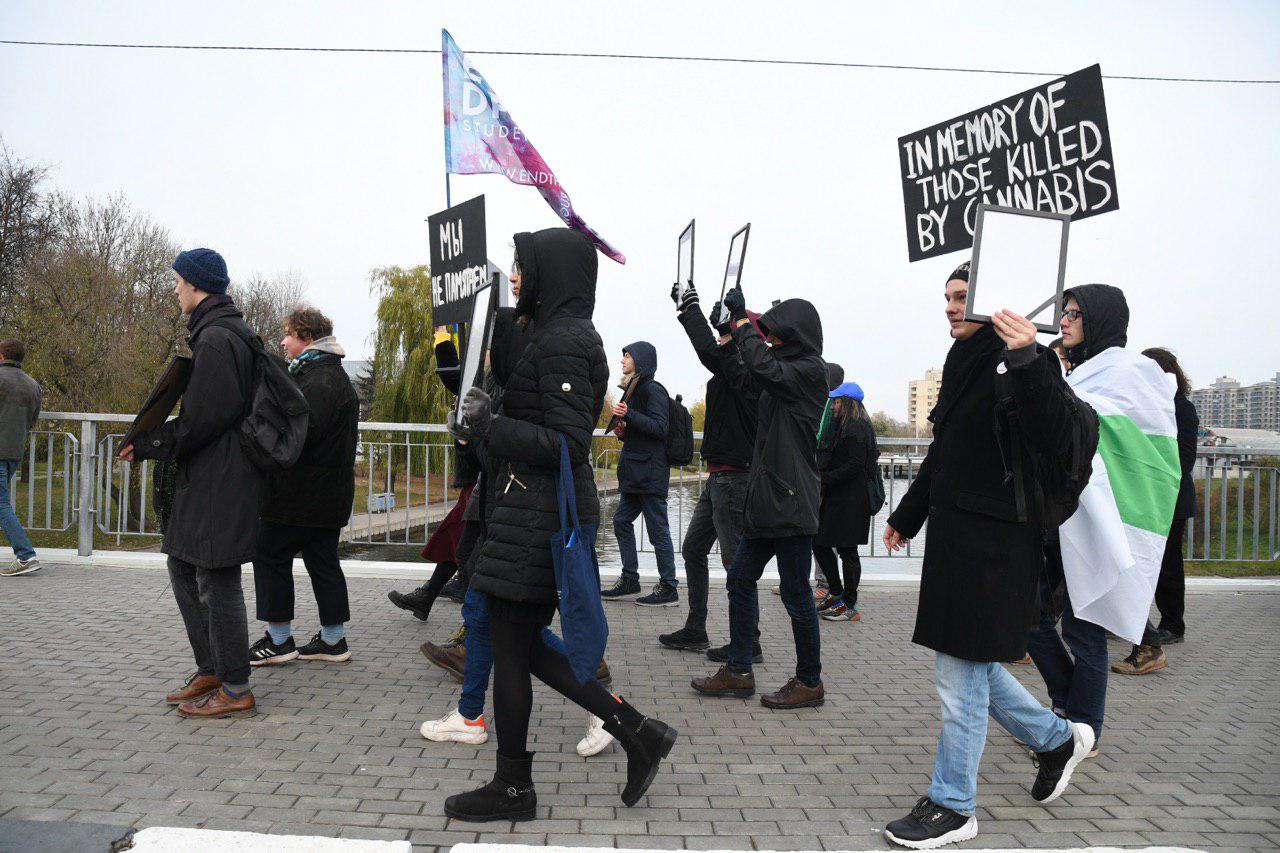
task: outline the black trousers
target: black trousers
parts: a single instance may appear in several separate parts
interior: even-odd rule
[[[1155,592],[1155,604],[1161,616],[1158,628],[1179,636],[1185,633],[1185,574],[1183,554],[1186,526],[1186,519],[1173,520],[1162,561],[1161,568]],[[1161,644],[1154,627],[1149,622],[1142,643],[1159,647]]]
[[[829,546],[813,545],[814,558],[827,581],[827,586],[830,594],[841,597],[849,608],[856,607],[861,573],[860,557],[856,546],[844,548],[833,548]],[[837,553],[843,566],[843,583],[837,564]]]
[[[256,596],[256,615],[259,620],[269,622],[288,622],[293,620],[295,600],[292,567],[294,556],[301,554],[315,593],[321,625],[338,625],[350,620],[348,592],[338,555],[339,528],[316,528],[278,524],[263,520],[260,525],[257,553],[253,562]]]
[[[213,568],[198,567],[170,555],[167,562],[173,593],[186,629],[199,674],[204,675],[216,674],[225,684],[236,686],[249,684],[250,671],[246,611],[243,593],[240,566]]]

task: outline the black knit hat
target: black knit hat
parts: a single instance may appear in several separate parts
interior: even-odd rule
[[[230,282],[225,261],[219,253],[207,248],[199,248],[180,252],[171,267],[186,281],[194,287],[204,292],[212,294],[225,294]]]
[[[970,261],[965,261],[956,268],[950,275],[947,280],[949,281],[958,279],[967,282],[969,281]]]

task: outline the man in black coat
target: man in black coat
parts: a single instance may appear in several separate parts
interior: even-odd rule
[[[1093,744],[1092,728],[1062,719],[1040,704],[1000,663],[1021,660],[1038,610],[1037,587],[1043,563],[1043,533],[1038,517],[1021,521],[1002,449],[1011,443],[996,434],[996,375],[1008,374],[1029,439],[1020,443],[1027,455],[1057,453],[1071,441],[1070,395],[1053,352],[1035,346],[1035,326],[1010,312],[997,312],[994,326],[963,321],[968,291],[968,263],[953,271],[946,285],[947,315],[954,341],[946,359],[938,402],[931,415],[935,437],[916,478],[885,525],[886,550],[897,550],[929,523],[913,642],[936,651],[936,684],[942,706],[942,728],[932,786],[908,815],[887,825],[888,840],[918,849],[974,838],[977,832],[976,803],[978,772],[989,716],[1037,752],[1040,770],[1031,792],[1040,803],[1055,800]],[[1028,455],[1014,469],[1030,473],[1034,460]],[[1035,484],[1029,478],[1025,486],[1029,495]]]
[[[119,458],[173,461],[177,463],[176,490],[163,544],[173,590],[198,668],[185,684],[165,697],[185,717],[249,716],[256,705],[250,687],[246,612],[241,583],[241,564],[253,560],[257,538],[259,500],[264,478],[243,450],[236,428],[251,408],[256,355],[248,341],[254,337],[226,290],[230,283],[225,262],[216,251],[202,248],[182,252],[174,262],[175,293],[186,319],[192,356],[191,373],[178,417],[122,448]]]
[[[766,564],[776,557],[781,584],[781,596],[791,621],[797,656],[796,674],[778,692],[760,697],[764,706],[777,709],[817,706],[823,703],[819,625],[809,582],[812,563],[812,540],[817,531],[820,484],[816,460],[816,436],[826,396],[826,365],[822,358],[822,326],[817,310],[806,300],[789,298],[759,317],[758,329],[750,324],[741,290],[734,288],[724,298],[734,325],[733,337],[751,381],[759,390],[758,425],[745,501],[743,538],[729,570],[730,638],[728,661],[712,676],[693,680],[692,687],[703,695],[748,697],[754,693],[753,649],[758,623],[757,583]]]
[[[669,648],[698,651],[709,649],[710,644],[706,629],[709,582],[708,556],[712,545],[718,542],[722,564],[727,572],[741,540],[746,493],[757,426],[759,394],[742,365],[729,323],[716,328],[717,339],[701,309],[696,290],[690,282],[682,295],[677,284],[671,290],[679,312],[678,317],[701,363],[712,373],[706,388],[705,417],[700,451],[709,473],[689,522],[681,550],[688,584],[689,611],[685,626],[676,632],[661,635],[658,642]],[[727,660],[728,645],[722,648]]]
[[[296,659],[341,662],[351,658],[343,627],[350,617],[347,589],[338,554],[339,534],[350,518],[354,494],[354,466],[358,437],[359,401],[341,361],[346,353],[333,334],[333,323],[315,308],[297,308],[285,318],[282,347],[290,358],[289,370],[310,406],[306,439],[295,466],[268,477],[261,507],[261,521],[254,570],[258,619],[268,623],[266,633],[250,650],[250,663],[255,666],[284,663]],[[291,621],[294,615],[293,558],[300,553],[316,595],[321,628],[308,643],[299,648],[292,637]]]
[[[654,547],[660,579],[650,594],[635,600],[640,606],[672,606],[678,603],[677,582],[667,510],[670,472],[667,456],[667,440],[670,427],[669,399],[666,389],[656,381],[657,357],[655,348],[647,342],[639,341],[624,348],[622,362],[626,399],[614,405],[613,414],[620,420],[614,431],[623,441],[618,470],[619,501],[613,516],[613,525],[622,563],[621,577],[614,586],[602,592],[602,598],[616,600],[638,593],[640,589],[634,522],[642,513],[650,540]]]

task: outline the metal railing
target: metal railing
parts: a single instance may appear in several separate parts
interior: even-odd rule
[[[10,484],[12,504],[27,530],[69,533],[73,528],[76,550],[85,557],[93,552],[96,532],[117,547],[146,547],[160,537],[155,515],[152,462],[125,463],[114,459],[132,415],[45,412],[30,438],[21,469]],[[356,499],[343,539],[364,545],[422,545],[456,500],[457,490],[448,486],[454,463],[451,438],[442,424],[360,422],[356,466]],[[1236,448],[1201,447],[1195,474],[1199,511],[1189,523],[1184,555],[1189,560],[1254,561],[1280,558],[1280,472]],[[914,479],[931,438],[881,438],[880,465],[885,484],[886,505],[873,521],[869,544],[860,549],[864,556],[886,556],[880,541],[885,521]],[[708,474],[700,458],[693,465],[673,472],[668,508],[673,545],[677,552]],[[619,449],[616,440],[597,430],[592,458],[605,509],[613,505]],[[923,531],[896,557],[921,554],[927,531]],[[607,517],[601,519],[601,540],[612,540],[612,526]],[[643,525],[637,539],[641,550],[653,550]]]

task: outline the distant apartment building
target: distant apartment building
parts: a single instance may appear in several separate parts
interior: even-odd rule
[[[1280,430],[1280,372],[1273,379],[1244,387],[1231,377],[1224,376],[1217,379],[1207,388],[1193,390],[1190,394],[1190,399],[1196,406],[1201,424],[1210,428]]]
[[[923,378],[908,381],[907,424],[913,435],[927,437],[931,435],[931,425],[928,420],[928,415],[936,404],[942,379],[942,371],[938,369],[929,369]]]

